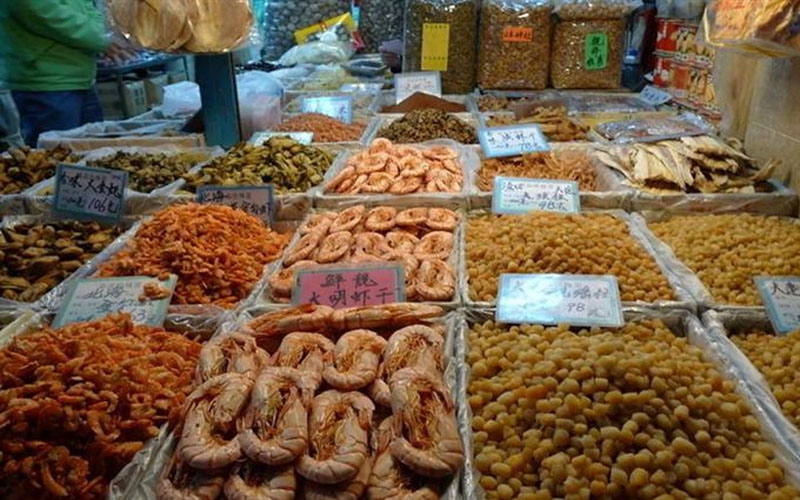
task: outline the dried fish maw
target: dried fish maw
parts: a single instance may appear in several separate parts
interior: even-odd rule
[[[112,0],[110,7],[112,17],[117,26],[137,43],[143,47],[155,50],[164,50],[172,46],[175,41],[181,38],[186,23],[187,11],[183,1],[165,0]]]
[[[237,48],[247,37],[252,27],[253,21],[253,15],[249,2],[238,0],[186,0],[190,4],[194,4],[194,8],[190,9],[189,20],[192,30],[192,38],[184,45],[187,50],[197,53],[207,53],[224,52]]]

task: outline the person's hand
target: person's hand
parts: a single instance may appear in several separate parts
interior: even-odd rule
[[[122,65],[131,59],[136,57],[137,53],[136,49],[127,44],[114,41],[109,47],[103,57],[108,61],[116,65]]]

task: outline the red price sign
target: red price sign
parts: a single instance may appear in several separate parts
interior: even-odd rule
[[[379,264],[347,267],[335,266],[323,266],[300,270],[295,273],[292,301],[294,305],[312,304],[329,306],[337,309],[363,306],[380,305],[405,301],[405,286],[404,267],[399,264]]]
[[[523,27],[505,26],[502,33],[502,38],[504,42],[531,42],[533,38],[533,27]]]

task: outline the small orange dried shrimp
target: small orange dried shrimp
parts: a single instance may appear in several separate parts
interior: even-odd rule
[[[415,193],[456,193],[462,191],[463,175],[458,150],[445,146],[439,146],[424,148],[406,145],[396,145],[387,139],[380,138],[373,141],[367,149],[350,157],[344,169],[327,184],[325,193],[348,194],[392,194],[399,195]]]
[[[480,191],[491,192],[494,186],[494,180],[496,176],[577,181],[581,191],[594,191],[596,187],[596,175],[588,156],[579,152],[566,150],[531,154],[516,157],[492,159],[483,159],[476,183]]]
[[[282,269],[275,272],[269,280],[272,299],[286,302],[291,295],[295,271],[317,265],[337,263],[401,262],[406,270],[406,299],[410,301],[449,301],[455,293],[456,277],[453,265],[448,262],[454,247],[454,233],[459,221],[459,213],[443,208],[419,208],[399,209],[392,207],[378,207],[370,209],[358,205],[339,212],[325,212],[311,215],[298,230],[303,237],[287,250]]]
[[[108,483],[158,431],[160,425],[177,417],[191,384],[201,345],[179,334],[167,332],[160,328],[133,325],[128,315],[112,315],[98,321],[74,324],[58,329],[45,328],[17,338],[0,352],[0,430],[0,449],[3,465],[0,471],[0,491],[4,498],[67,498],[96,499],[105,498]]]

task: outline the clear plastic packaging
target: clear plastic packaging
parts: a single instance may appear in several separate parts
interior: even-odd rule
[[[472,92],[475,86],[475,73],[478,17],[478,5],[475,0],[407,0],[405,27],[405,55],[402,69],[407,72],[428,71],[441,71],[442,92],[449,94],[464,94]]]
[[[710,0],[703,23],[706,40],[717,48],[731,49],[740,52],[771,57],[790,57],[800,55],[800,11],[795,0],[752,0],[748,1]]]
[[[265,4],[264,23],[261,30],[263,37],[263,55],[268,60],[277,60],[285,52],[296,44],[295,32],[345,13],[350,12],[350,0],[313,0],[309,2],[304,2],[288,0],[267,0]]]
[[[492,89],[543,89],[547,87],[549,73],[552,1],[548,0],[484,0],[482,5],[478,62],[478,84],[481,88]]]
[[[366,51],[371,53],[378,52],[380,46],[383,42],[403,38],[403,29],[405,0],[360,0],[360,11],[359,32],[363,39]]]

